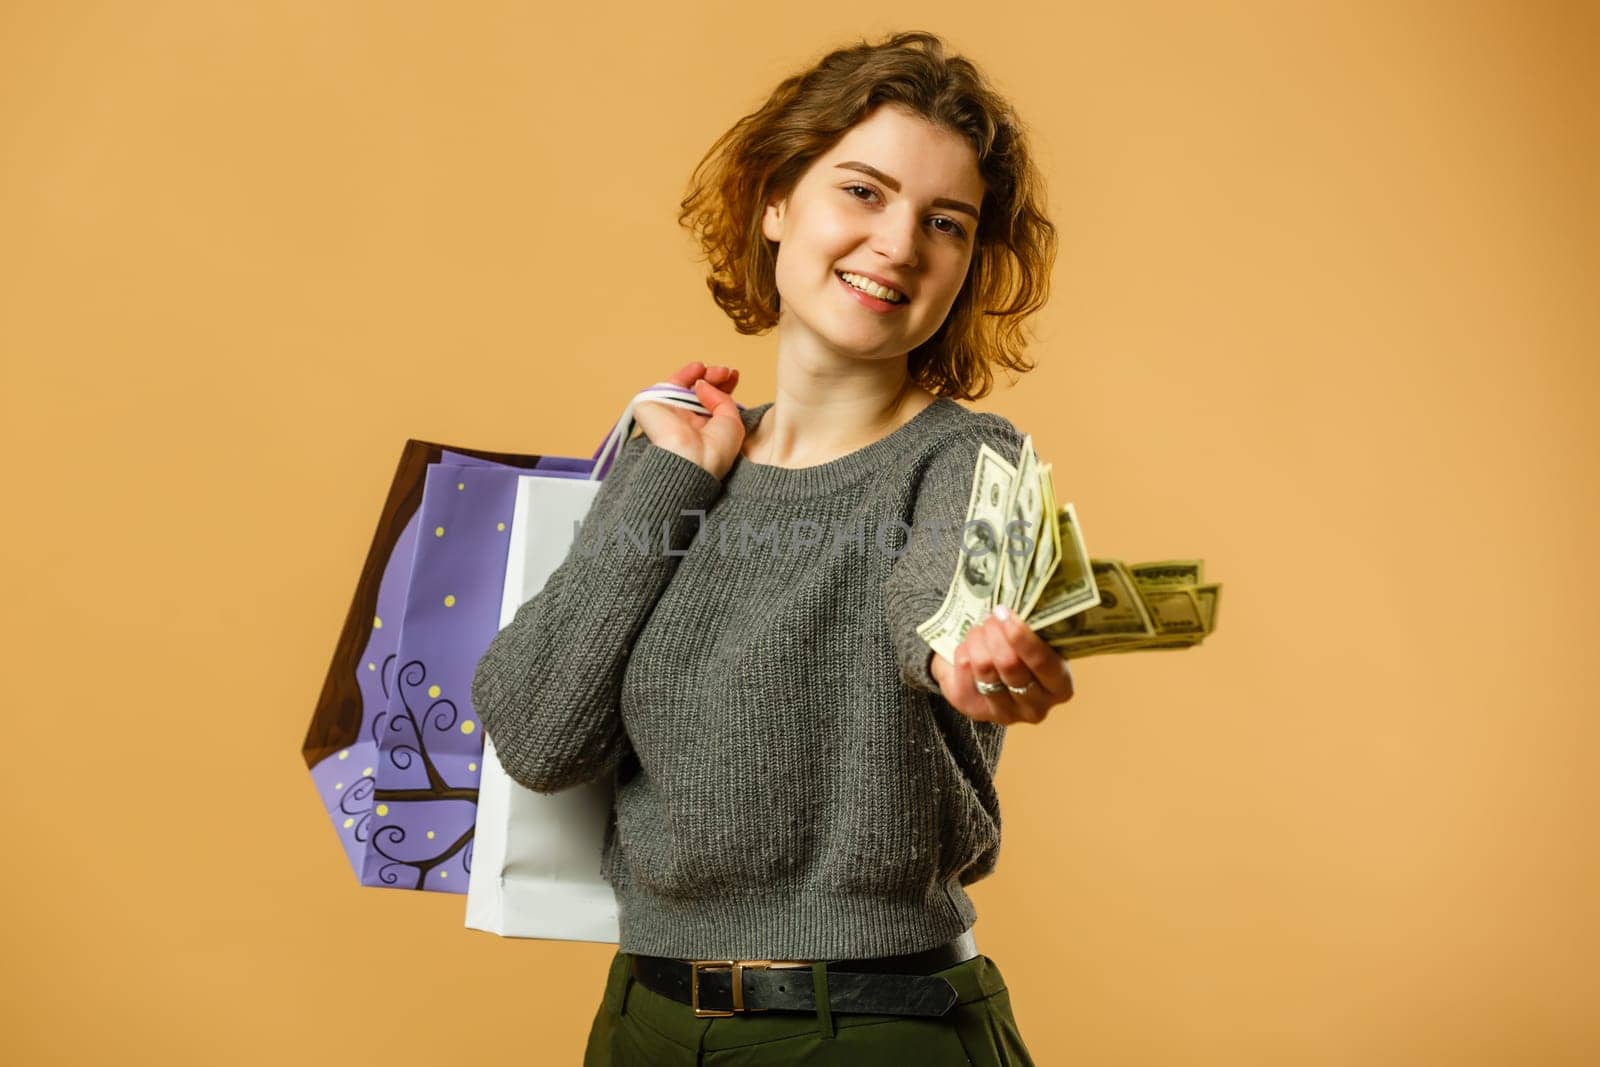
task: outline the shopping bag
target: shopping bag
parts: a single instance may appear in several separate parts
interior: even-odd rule
[[[512,512],[522,476],[598,486],[627,437],[614,427],[589,459],[451,448],[419,439],[406,441],[303,744],[302,755],[321,801],[361,885],[467,893],[484,745],[468,696],[474,667],[499,627]],[[666,403],[682,404],[685,391],[665,382],[645,392]]]
[[[618,909],[614,891],[601,875],[602,853],[613,804],[613,785],[609,778],[549,794],[536,793],[511,780],[496,757],[492,740],[485,738],[477,808],[473,866],[467,895],[466,926],[504,936],[604,942],[619,942]],[[538,593],[569,552],[575,532],[600,489],[598,478],[586,482],[538,477],[539,472],[519,473],[498,625],[510,623],[523,603]],[[647,390],[634,398],[613,431],[611,441],[626,441],[635,404],[650,398],[709,414],[690,394]]]
[[[504,579],[505,534],[493,528],[514,497],[519,473],[532,469],[547,477],[588,478],[592,463],[560,457],[508,454],[453,448],[413,439],[405,445],[301,750],[313,782],[361,885],[465,893],[481,741],[464,727],[463,701],[476,658],[497,630],[499,595]]]

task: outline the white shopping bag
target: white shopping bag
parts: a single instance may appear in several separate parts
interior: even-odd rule
[[[604,836],[610,817],[613,789],[608,779],[549,794],[536,793],[509,779],[485,734],[475,828],[473,864],[467,893],[466,926],[506,936],[618,943],[618,906],[613,890],[600,874]],[[659,402],[710,415],[689,390],[660,382],[634,397],[597,455],[593,472],[588,479],[521,476],[516,494],[499,626],[509,624],[522,604],[539,592],[570,550],[576,525],[587,513],[613,460],[632,432],[634,406],[645,401]]]

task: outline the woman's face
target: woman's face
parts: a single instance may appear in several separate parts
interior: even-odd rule
[[[805,172],[789,196],[769,203],[762,219],[764,236],[779,243],[775,271],[780,300],[780,331],[801,331],[822,350],[858,358],[880,359],[902,356],[931,337],[940,328],[960,291],[971,260],[984,187],[973,148],[964,138],[887,104],[859,123]],[[892,305],[857,293],[839,276],[841,272],[870,274],[903,296]]]

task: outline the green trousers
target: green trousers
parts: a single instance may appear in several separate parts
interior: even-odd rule
[[[583,1067],[740,1067],[760,1065],[885,1065],[907,1060],[920,1067],[954,1064],[984,1067],[1034,1067],[1020,1035],[1002,975],[992,960],[982,955],[935,973],[951,982],[958,1000],[944,1016],[933,1017],[831,1012],[827,1006],[825,967],[814,966],[811,977],[820,1009],[816,1013],[768,1012],[696,1019],[690,1006],[656,993],[633,979],[629,956],[619,950],[611,963],[604,997],[593,1021]]]

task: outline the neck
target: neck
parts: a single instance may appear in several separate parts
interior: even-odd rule
[[[896,430],[934,398],[901,373],[899,380],[877,381],[828,382],[808,380],[786,387],[781,374],[775,399],[758,426],[757,452],[763,465],[808,466],[851,452]]]

